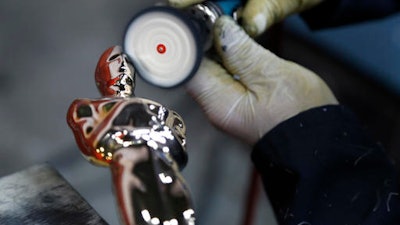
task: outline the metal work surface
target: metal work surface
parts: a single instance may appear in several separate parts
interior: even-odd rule
[[[52,225],[56,224],[61,225],[73,224],[92,225],[105,225],[107,224],[85,201],[54,169],[47,165],[37,165],[25,170],[7,176],[0,179],[0,224],[7,225]]]

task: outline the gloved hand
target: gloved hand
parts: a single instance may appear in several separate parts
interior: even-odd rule
[[[259,35],[262,33],[273,24],[278,22],[282,20],[290,15],[295,13],[300,12],[317,4],[323,1],[321,0],[248,0],[245,5],[242,12],[242,26],[250,36],[254,37]],[[168,0],[171,5],[175,7],[185,7],[194,4],[199,3],[205,0]]]
[[[217,20],[214,31],[216,51],[221,59],[222,65],[205,57],[198,72],[185,86],[188,92],[200,105],[213,124],[227,133],[244,140],[248,144],[253,145],[266,133],[280,123],[301,112],[314,107],[338,103],[331,91],[327,86],[317,75],[303,67],[278,57],[258,44],[252,39],[229,17],[224,16]]]

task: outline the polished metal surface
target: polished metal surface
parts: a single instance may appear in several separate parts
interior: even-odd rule
[[[186,127],[180,115],[173,111],[154,101],[133,96],[134,86],[134,74],[135,70],[119,46],[115,46],[106,50],[99,59],[95,74],[96,85],[104,98],[96,99],[76,99],[71,105],[67,114],[67,121],[73,132],[77,143],[82,153],[87,160],[97,165],[110,167],[113,177],[113,184],[122,223],[126,225],[159,224],[184,225],[195,225],[194,211],[189,190],[180,172],[187,163],[186,142]]]

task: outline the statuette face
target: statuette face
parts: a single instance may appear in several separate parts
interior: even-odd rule
[[[122,48],[119,46],[115,46],[106,50],[101,56],[98,62],[97,67],[95,73],[95,78],[96,84],[101,94],[106,97],[130,97],[134,95],[135,81],[136,72],[132,64],[129,60],[127,56],[122,52]]]

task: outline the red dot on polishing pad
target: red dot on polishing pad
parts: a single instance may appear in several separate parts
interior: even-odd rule
[[[157,52],[161,54],[164,54],[166,51],[166,46],[162,44],[158,44],[157,47]]]

